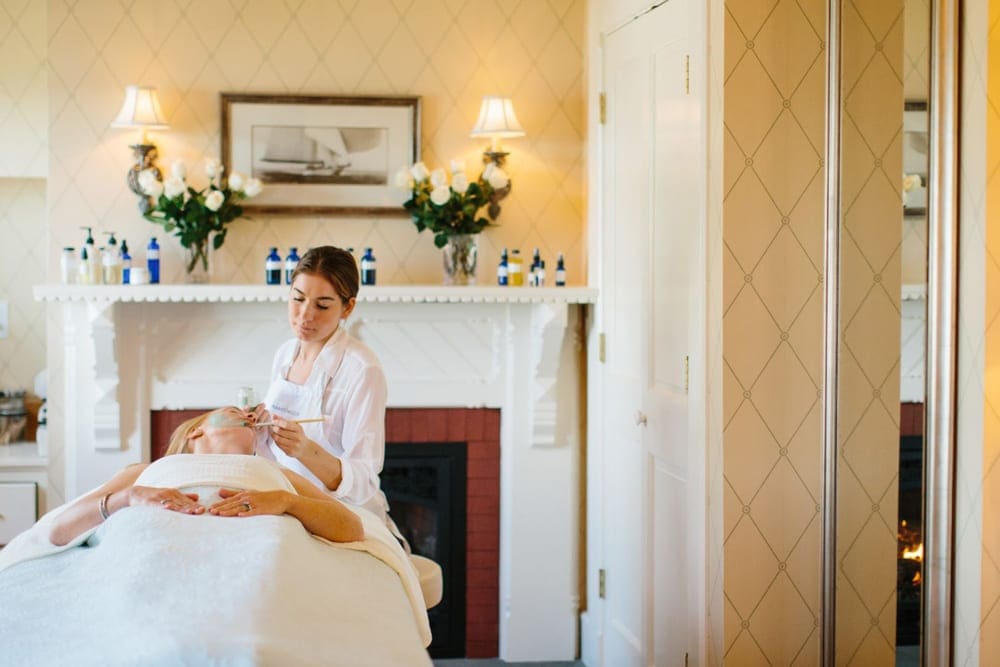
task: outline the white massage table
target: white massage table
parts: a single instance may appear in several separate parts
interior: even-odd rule
[[[148,665],[258,665],[431,666],[426,649],[431,637],[418,577],[399,545],[376,517],[360,509],[366,532],[366,541],[337,546],[309,535],[296,519],[286,516],[230,518],[185,515],[155,507],[135,507],[117,511],[110,519],[63,549],[52,547],[47,538],[52,512],[0,552],[0,652],[6,665]]]

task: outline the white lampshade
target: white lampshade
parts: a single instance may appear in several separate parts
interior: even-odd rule
[[[512,138],[524,136],[525,132],[516,118],[510,98],[505,98],[497,96],[484,96],[482,102],[478,119],[470,134],[473,137],[484,136],[494,138]]]
[[[163,130],[169,127],[165,120],[158,101],[155,88],[133,85],[128,85],[126,89],[125,100],[117,116],[111,124],[111,127],[120,128],[137,128],[157,130]]]

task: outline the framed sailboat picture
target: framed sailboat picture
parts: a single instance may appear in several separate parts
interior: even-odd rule
[[[247,213],[323,215],[405,214],[402,205],[410,193],[393,186],[393,175],[402,167],[408,167],[420,159],[420,97],[352,97],[221,93],[221,158],[228,174],[233,171],[260,179],[264,186],[262,192],[243,206]]]

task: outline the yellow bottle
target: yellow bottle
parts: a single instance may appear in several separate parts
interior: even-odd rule
[[[523,262],[518,249],[513,249],[508,262],[508,277],[510,286],[524,286]]]

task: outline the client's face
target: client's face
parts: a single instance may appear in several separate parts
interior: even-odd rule
[[[255,446],[255,432],[245,412],[235,407],[228,407],[211,412],[201,427],[190,434],[191,450],[196,454],[252,454]]]

